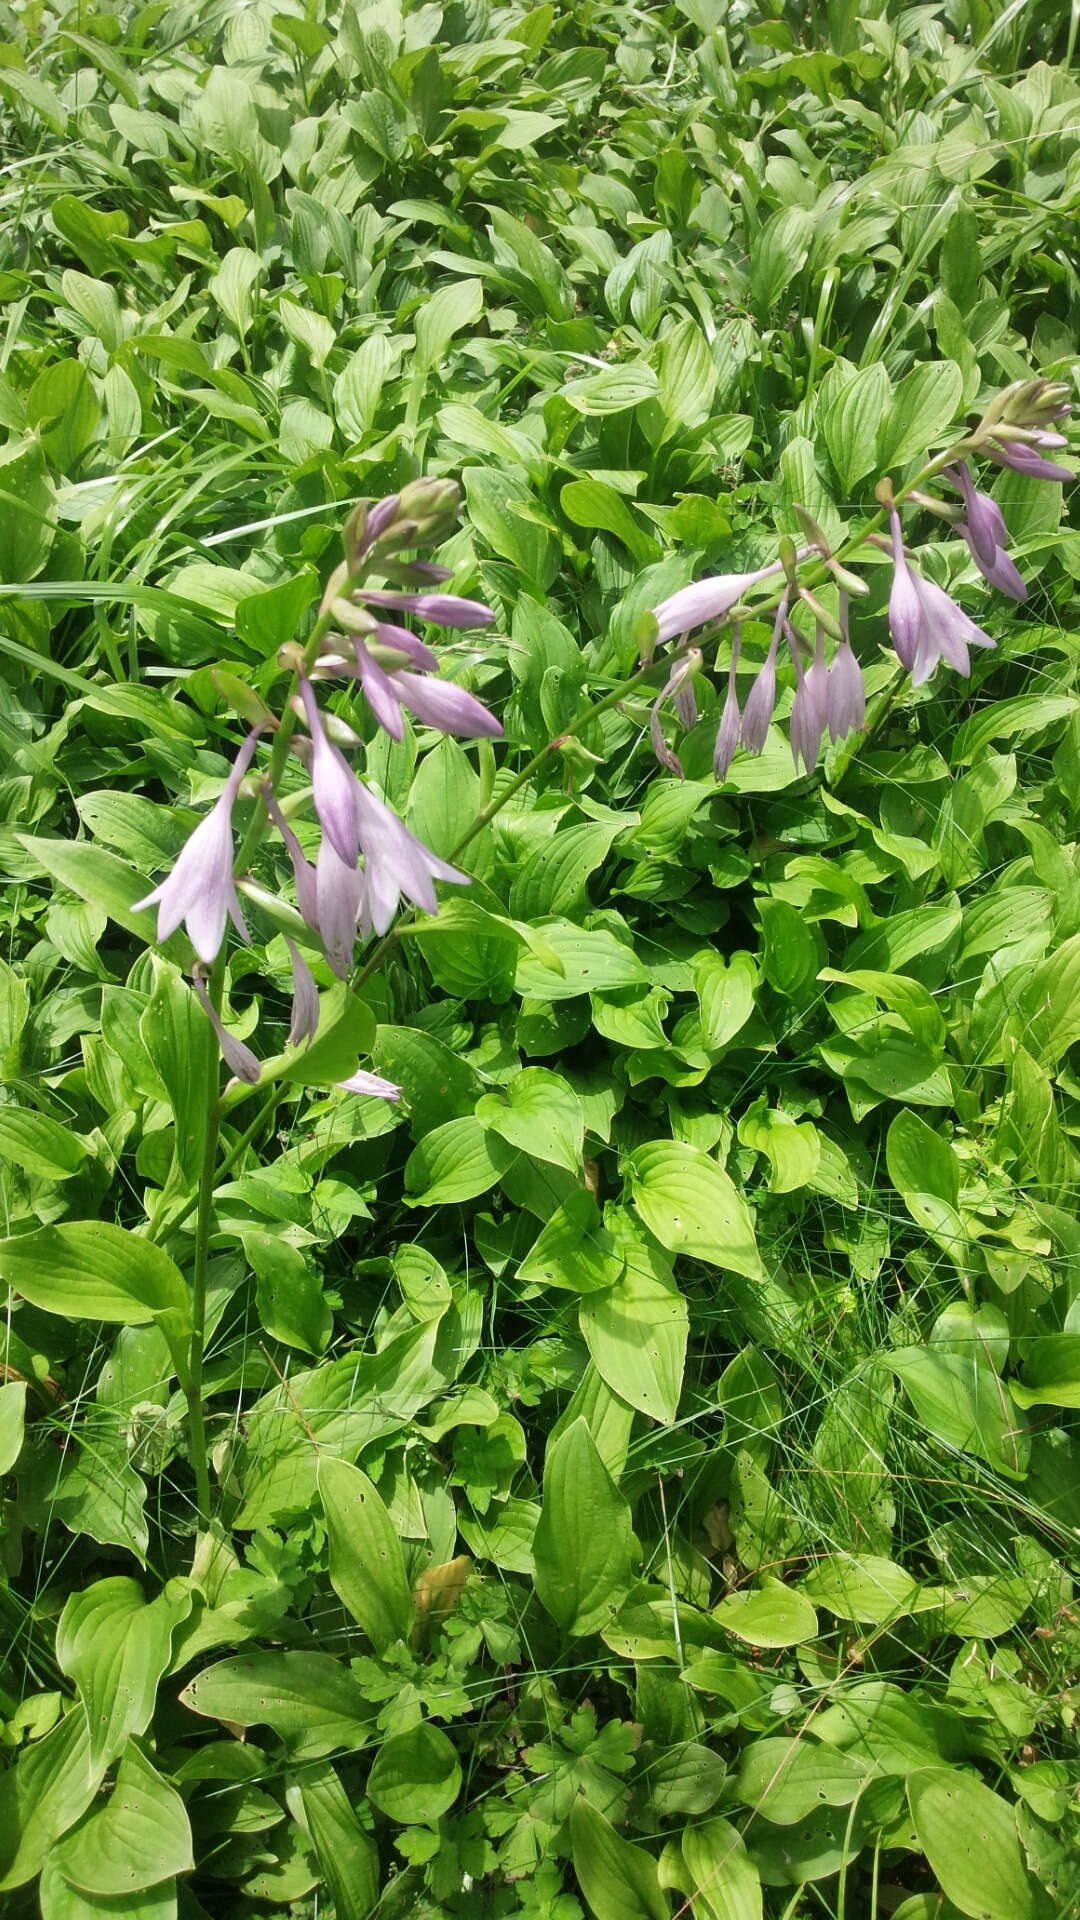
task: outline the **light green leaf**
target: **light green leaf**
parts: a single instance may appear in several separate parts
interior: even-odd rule
[[[587,1295],[614,1285],[623,1273],[625,1261],[613,1238],[603,1224],[597,1204],[590,1192],[583,1188],[570,1193],[552,1215],[516,1272],[519,1283],[530,1285],[551,1285]]]
[[[575,1638],[595,1632],[614,1617],[631,1587],[637,1550],[628,1503],[603,1465],[585,1418],[579,1418],[556,1438],[549,1439],[546,1452],[541,1515],[533,1541],[536,1592],[543,1605],[565,1635]]]
[[[604,929],[586,930],[564,920],[545,921],[540,929],[552,955],[562,964],[560,973],[533,951],[520,954],[517,965],[516,990],[523,997],[541,1000],[571,999],[581,994],[619,989],[649,982],[646,970],[632,947]]]
[[[640,565],[647,565],[658,557],[657,545],[641,528],[626,505],[621,494],[608,483],[597,478],[570,481],[563,486],[559,495],[562,511],[575,527],[608,532],[617,537]]]
[[[0,1106],[0,1157],[33,1176],[49,1180],[65,1180],[79,1171],[90,1150],[80,1135],[56,1121],[33,1110],[12,1106]]]
[[[414,1619],[414,1605],[406,1574],[397,1531],[375,1486],[358,1467],[324,1455],[318,1463],[318,1485],[326,1518],[329,1549],[329,1577],[336,1593],[380,1653],[396,1641],[409,1639]]]
[[[401,1825],[435,1823],[451,1808],[461,1788],[462,1772],[454,1746],[446,1734],[426,1721],[382,1741],[368,1778],[367,1795],[379,1810]]]
[[[1043,1905],[1023,1862],[1014,1808],[972,1775],[956,1769],[933,1769],[914,1773],[908,1781],[908,1800],[916,1836],[938,1881],[949,1900],[973,1920],[1035,1920]]]
[[[257,1277],[256,1302],[260,1324],[272,1338],[315,1355],[325,1352],[333,1327],[333,1316],[325,1300],[320,1277],[297,1248],[278,1235],[252,1229],[241,1236],[245,1254]]]
[[[919,1418],[936,1438],[959,1450],[975,1455],[1011,1478],[1023,1477],[1031,1441],[1026,1425],[993,1367],[983,1358],[980,1348],[973,1345],[969,1354],[919,1348],[900,1349],[883,1357],[904,1386]]]
[[[226,251],[218,270],[208,282],[208,291],[242,340],[246,337],[254,317],[256,289],[262,276],[262,265],[259,255],[247,248],[237,247]]]
[[[964,380],[961,369],[951,361],[941,360],[914,367],[901,381],[880,421],[876,459],[877,469],[883,473],[922,456],[946,439],[963,397]]]
[[[601,1292],[591,1292],[582,1303],[579,1316],[580,1328],[598,1372],[611,1390],[655,1420],[668,1425],[675,1420],[681,1392],[689,1325],[687,1303],[674,1285],[648,1269],[644,1262],[629,1261],[621,1278]]]
[[[685,1143],[657,1141],[638,1148],[629,1161],[631,1192],[635,1208],[648,1228],[668,1250],[753,1279],[761,1278],[762,1269],[751,1220],[745,1205],[729,1176],[702,1150]]]
[[[117,1773],[115,1787],[104,1805],[91,1811],[59,1844],[53,1857],[56,1869],[74,1886],[95,1896],[125,1895],[142,1890],[193,1867],[191,1828],[182,1799],[145,1758],[134,1741],[129,1741]]]
[[[333,1902],[337,1920],[368,1920],[377,1907],[379,1896],[379,1857],[373,1839],[363,1830],[339,1776],[330,1765],[323,1763],[305,1768],[287,1792],[288,1804],[309,1836]]]
[[[190,1325],[189,1291],[177,1267],[165,1252],[148,1240],[109,1223],[90,1221],[49,1226],[0,1243],[0,1277],[40,1309],[68,1317],[96,1319],[137,1326],[164,1317],[177,1333]]]
[[[467,1116],[442,1124],[425,1136],[408,1159],[405,1170],[405,1182],[410,1204],[426,1206],[446,1204],[475,1198],[489,1190],[517,1157],[516,1151],[498,1135],[487,1131],[475,1117]]]
[[[479,279],[464,279],[440,288],[424,299],[414,315],[413,323],[416,339],[415,366],[426,373],[440,366],[454,335],[476,324],[483,312],[483,286]]]
[[[569,1827],[574,1871],[594,1920],[668,1920],[670,1905],[660,1887],[657,1863],[647,1851],[621,1838],[602,1813],[580,1794],[570,1810]]]
[[[479,1124],[531,1157],[561,1166],[574,1173],[581,1173],[584,1138],[584,1123],[579,1100],[568,1084],[555,1074],[541,1067],[526,1068],[509,1080],[504,1093],[485,1094],[476,1104],[475,1116]]]
[[[98,1580],[67,1599],[57,1627],[56,1654],[60,1669],[74,1681],[86,1711],[90,1734],[90,1764],[99,1779],[107,1766],[125,1750],[129,1736],[144,1733],[153,1715],[159,1681],[170,1665],[173,1630],[190,1614],[193,1592],[186,1581],[174,1580],[150,1603],[137,1582],[123,1575]]]
[[[84,1712],[78,1709],[66,1715],[52,1731],[23,1751],[14,1765],[0,1773],[0,1893],[25,1885],[40,1870],[57,1837],[73,1825],[93,1798],[97,1783],[89,1761],[89,1733]]]
[[[952,1146],[919,1116],[906,1109],[894,1118],[886,1139],[886,1159],[890,1178],[901,1195],[913,1219],[931,1236],[954,1263],[960,1265],[965,1261],[968,1235],[959,1211],[960,1166]]]
[[[876,360],[846,384],[828,409],[824,426],[826,444],[841,487],[847,491],[877,468],[878,437],[892,401],[891,383],[884,365]]]
[[[816,1562],[802,1583],[802,1590],[816,1606],[825,1607],[839,1618],[872,1625],[882,1624],[904,1613],[918,1589],[911,1575],[893,1561],[879,1556],[847,1553],[829,1555]]]
[[[561,397],[579,412],[586,415],[605,415],[625,411],[653,397],[658,391],[657,377],[645,363],[637,363],[608,369],[567,383],[561,390]]]
[[[684,1830],[680,1843],[683,1860],[691,1879],[691,1901],[695,1920],[762,1920],[763,1898],[758,1870],[749,1855],[743,1837],[732,1823],[720,1816]]]
[[[14,1466],[22,1449],[25,1423],[26,1381],[12,1380],[0,1386],[0,1475],[8,1475]]]
[[[711,1049],[722,1049],[742,1028],[753,1010],[759,975],[756,963],[749,953],[738,950],[727,957],[710,948],[696,955],[693,966],[694,986],[699,998],[702,1033],[705,1045]]]
[[[196,1713],[245,1727],[267,1725],[286,1743],[293,1759],[320,1759],[337,1750],[357,1751],[366,1745],[373,1728],[374,1710],[344,1664],[330,1655],[315,1651],[242,1653],[223,1660],[197,1675],[180,1696],[182,1703]]]
[[[713,1619],[740,1640],[765,1648],[782,1648],[801,1644],[816,1637],[819,1624],[814,1608],[803,1594],[775,1578],[763,1577],[758,1587],[734,1592],[726,1597],[712,1612]]]

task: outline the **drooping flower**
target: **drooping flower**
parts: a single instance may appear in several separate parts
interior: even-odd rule
[[[154,890],[134,905],[135,912],[158,905],[157,940],[163,943],[183,921],[199,959],[209,966],[220,950],[228,917],[246,942],[249,938],[233,880],[234,848],[231,817],[240,784],[251,762],[261,728],[251,731],[241,748],[218,801],[185,842],[169,874]]]
[[[766,579],[773,577],[782,570],[782,563],[778,561],[765,567],[749,572],[708,577],[692,583],[663,600],[654,610],[658,626],[658,641],[664,643],[706,622],[724,618],[751,587]]]
[[[358,638],[355,643],[356,670],[362,690],[379,724],[396,740],[402,739],[404,732],[402,708],[407,708],[425,724],[464,738],[499,737],[503,731],[501,724],[475,696],[452,682],[398,668],[388,670],[373,658],[364,642]]]
[[[846,737],[850,732],[861,730],[865,722],[865,689],[861,670],[851,646],[848,631],[848,615],[847,594],[840,594],[841,640],[828,671],[826,699],[826,719],[830,736],[834,743]]]
[[[943,477],[962,493],[964,504],[964,517],[958,522],[957,529],[965,540],[976,566],[987,582],[1016,601],[1027,599],[1027,586],[1006,551],[1011,541],[1003,513],[993,497],[977,488],[966,461],[961,461],[944,470]]]
[[[329,965],[339,977],[345,978],[350,968],[364,893],[364,876],[342,860],[330,839],[324,834],[320,844],[316,865],[316,924]]]
[[[740,744],[753,753],[761,753],[764,747],[776,702],[776,659],[779,640],[786,621],[789,595],[785,593],[777,610],[772,636],[766,658],[752,685],[744,706],[740,731]]]
[[[824,630],[819,621],[817,629],[815,657],[810,666],[804,670],[799,653],[798,638],[789,623],[784,623],[796,678],[796,689],[790,724],[790,745],[796,769],[801,758],[805,772],[810,773],[816,765],[826,724],[827,686],[827,671],[824,654]]]
[[[264,796],[269,816],[282,839],[288,853],[293,871],[299,912],[306,923],[313,931],[318,932],[317,882],[315,869],[305,857],[298,838],[286,819],[272,793],[267,792]]]
[[[741,718],[737,695],[736,676],[741,646],[741,630],[737,624],[733,633],[731,661],[729,667],[725,702],[716,738],[713,766],[716,779],[721,782],[726,779],[739,739]]]
[[[389,610],[410,611],[431,623],[458,629],[486,628],[494,622],[495,614],[481,603],[457,596],[434,593],[411,593],[362,587],[357,590],[356,597],[364,604]]]
[[[226,1030],[206,989],[200,970],[196,968],[193,974],[194,989],[213,1028],[223,1058],[233,1074],[239,1079],[250,1085],[258,1084],[261,1068],[257,1058],[249,1048]]]
[[[697,724],[697,704],[693,694],[693,678],[703,665],[701,652],[694,648],[676,662],[653,704],[650,714],[650,739],[657,761],[680,779],[684,777],[682,765],[678,757],[664,739],[661,721],[662,711],[668,701],[672,700],[679,718],[684,727]],[[684,698],[687,693],[690,697],[689,704]]]
[[[1024,438],[1014,438],[1015,428],[1006,438],[992,437],[984,442],[984,452],[994,461],[1032,479],[1060,482],[1072,481],[1075,477],[1072,471],[1044,458],[1043,451],[1064,448],[1068,443],[1064,436],[1044,428],[1033,428],[1025,431]]]
[[[347,1079],[336,1084],[341,1090],[371,1097],[377,1097],[396,1103],[401,1097],[400,1087],[376,1074],[362,1070],[358,1070]]]
[[[319,1002],[317,985],[308,965],[292,940],[284,936],[291,963],[293,991],[289,1043],[293,1047],[314,1036],[319,1023]]]
[[[890,510],[890,520],[894,568],[888,614],[891,637],[898,656],[907,670],[912,671],[917,653],[922,617],[915,577],[905,557],[899,511],[893,506]]]
[[[359,797],[359,832],[364,861],[359,915],[379,936],[387,932],[402,896],[428,913],[436,912],[437,901],[433,881],[438,879],[467,886],[470,877],[439,858],[407,829],[395,813],[365,784],[357,782]]]
[[[321,826],[344,865],[355,868],[359,849],[359,829],[358,782],[343,754],[328,738],[311,683],[306,677],[301,677],[300,690],[311,738],[311,774],[314,805]]]
[[[970,675],[969,646],[993,648],[995,643],[958,605],[946,591],[921,576],[913,574],[920,607],[921,622],[915,659],[911,669],[913,686],[919,686],[929,678],[942,658],[965,678]]]

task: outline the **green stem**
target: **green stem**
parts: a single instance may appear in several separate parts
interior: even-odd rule
[[[195,1480],[195,1499],[198,1524],[204,1529],[209,1523],[211,1499],[208,1450],[202,1388],[206,1326],[207,1276],[214,1193],[217,1182],[216,1164],[221,1122],[221,1098],[216,1084],[208,1107],[201,1166],[196,1199],[197,1211],[191,1294],[191,1328],[185,1389],[187,1402],[189,1449]],[[220,1007],[224,975],[224,951],[215,964],[207,989],[216,1012]],[[216,1045],[212,1054],[212,1072],[216,1081],[218,1074]]]

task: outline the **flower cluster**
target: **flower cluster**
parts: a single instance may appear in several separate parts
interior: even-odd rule
[[[701,579],[669,596],[654,609],[657,641],[683,644],[651,713],[650,733],[657,760],[681,778],[683,766],[663,735],[662,713],[669,700],[685,729],[698,721],[693,682],[705,665],[700,647],[687,647],[687,635],[704,624],[732,621],[731,663],[714,752],[716,779],[724,780],[738,748],[757,754],[763,750],[777,699],[777,657],[783,640],[790,655],[796,684],[789,728],[793,759],[808,772],[815,767],[825,733],[835,742],[865,724],[865,688],[849,635],[849,593],[868,590],[832,553],[824,534],[804,508],[795,510],[813,545],[799,553],[790,548],[773,564],[751,571]],[[980,456],[1035,480],[1059,482],[1074,478],[1070,470],[1045,457],[1068,443],[1054,425],[1070,412],[1065,387],[1039,379],[1013,383],[993,400],[976,428],[927,469],[923,478],[939,477],[958,499],[947,501],[910,485],[902,497],[948,523],[965,542],[975,566],[987,583],[1017,602],[1027,598],[1027,587],[1009,553],[1010,536],[1000,505],[976,484],[969,460]],[[926,682],[941,659],[966,678],[970,673],[970,647],[992,648],[995,644],[947,592],[925,577],[912,562],[904,542],[899,500],[885,480],[877,494],[888,515],[893,572],[888,614],[892,645],[916,687]],[[755,586],[784,574],[769,649],[740,709],[737,687],[744,597]],[[797,567],[812,554],[839,586],[839,615],[833,621],[811,590],[797,581]],[[790,617],[795,600],[810,609],[816,621],[812,653]],[[848,547],[879,542],[875,530],[868,529]],[[829,632],[835,643],[831,662],[826,659]]]
[[[427,726],[465,737],[495,737],[503,729],[477,697],[439,676],[437,655],[396,615],[463,630],[485,627],[495,618],[487,606],[442,591],[449,571],[414,556],[416,549],[440,544],[454,527],[459,492],[452,482],[422,480],[352,514],[345,529],[345,559],[330,578],[312,642],[283,649],[283,662],[295,671],[295,692],[280,722],[268,717],[248,734],[215,807],[190,836],[169,874],[137,907],[158,907],[157,936],[162,942],[183,923],[199,959],[194,982],[232,1073],[251,1084],[259,1079],[259,1061],[222,1024],[202,976],[219,954],[230,918],[243,939],[249,938],[236,889],[232,812],[263,732],[278,728],[309,774],[311,799],[321,832],[315,865],[308,860],[269,779],[261,781],[258,797],[291,862],[299,913],[341,979],[351,970],[356,940],[387,932],[403,899],[428,912],[436,911],[436,880],[467,885],[469,876],[426,848],[351,764],[341,743],[359,744],[351,727],[319,706],[316,684],[332,679],[355,684],[379,726],[395,740],[403,738],[405,709]],[[311,1037],[318,1021],[318,994],[310,969],[293,941],[288,942],[294,993],[289,1041],[296,1046]],[[343,1084],[350,1090],[396,1100],[399,1090],[377,1076],[361,1072]]]

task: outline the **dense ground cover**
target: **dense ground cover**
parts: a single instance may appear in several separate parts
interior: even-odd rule
[[[887,554],[865,547],[851,633],[869,689],[868,732],[831,745],[811,776],[791,764],[789,665],[763,753],[712,774],[731,635],[706,643],[697,724],[653,756],[647,612],[699,574],[767,566],[805,507],[836,546],[878,517],[877,480],[903,485],[1007,384],[1039,373],[1072,384],[1079,337],[1080,88],[1068,73],[1076,36],[1059,6],[505,5],[4,7],[0,586],[0,1192],[3,1198],[0,1572],[0,1885],[5,1911],[62,1919],[264,1914],[625,1920],[1070,1915],[1078,1905],[1080,1230],[1076,1223],[1080,1013],[1078,536],[1069,488],[984,466],[1030,592],[1015,606],[985,585],[953,526],[909,506],[906,537],[997,644],[915,689],[889,646]],[[226,1095],[209,1209],[195,1206],[217,1063],[182,932],[158,950],[143,897],[218,795],[253,713],[284,699],[279,647],[308,635],[351,508],[424,474],[460,480],[464,511],[437,556],[498,618],[481,631],[426,629],[445,673],[499,714],[506,738],[462,743],[417,722],[395,744],[355,699],[323,691],[366,743],[353,757],[418,836],[469,871],[433,920],[411,915],[350,990],[305,946],[325,998],[315,1046],[290,1051],[289,861],[262,840],[222,987],[230,1034],[284,1069]],[[398,1104],[336,1089],[359,1061],[404,1089]],[[768,623],[744,622],[742,693],[767,652]],[[315,830],[299,765],[290,777],[305,852]],[[209,1338],[191,1378],[192,1282]]]

